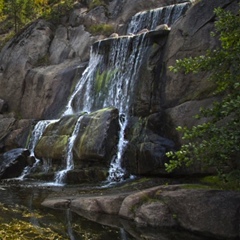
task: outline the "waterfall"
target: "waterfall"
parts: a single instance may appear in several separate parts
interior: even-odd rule
[[[61,184],[64,183],[66,176],[67,172],[73,169],[74,169],[73,153],[72,152],[73,146],[78,133],[80,128],[81,121],[83,116],[80,116],[78,119],[77,123],[75,125],[74,129],[72,133],[72,135],[68,140],[67,150],[66,155],[66,165],[65,169],[62,170],[56,173],[55,180],[55,181],[57,184]]]
[[[37,167],[40,161],[40,160],[35,157],[34,152],[35,146],[36,146],[44,131],[50,123],[56,122],[58,120],[40,120],[35,126],[32,132],[32,135],[28,145],[28,148],[30,152],[30,157],[34,157],[35,159],[35,164],[34,162],[33,166],[29,166],[25,167],[22,173],[18,178],[19,180],[23,180],[26,175],[30,174],[31,171]]]
[[[191,3],[187,2],[185,3],[170,5],[165,7],[161,7],[153,10],[140,12],[133,16],[127,30],[127,34],[133,33],[134,34],[138,33],[139,31],[143,29],[154,30],[157,26],[162,24],[166,24],[170,26],[181,16],[186,12],[189,7],[190,7]]]
[[[103,40],[97,43],[92,47],[89,65],[76,87],[72,96],[71,97],[64,114],[84,111],[89,112],[111,106],[115,107],[119,110],[120,120],[119,120],[121,128],[119,136],[118,152],[112,161],[109,171],[109,181],[120,180],[124,177],[124,171],[121,166],[121,160],[128,141],[124,138],[124,134],[132,108],[132,98],[134,95],[134,89],[137,78],[138,71],[148,43],[148,39],[143,34],[138,36],[127,36],[112,40],[112,39]]]
[[[76,112],[73,108],[73,102],[77,97],[80,105],[79,108],[77,109],[81,109],[83,111],[89,112],[90,107],[91,103],[91,99],[89,94],[91,90],[91,84],[93,81],[94,75],[95,77],[96,70],[98,66],[102,60],[102,56],[94,53],[91,48],[90,56],[90,60],[88,66],[83,73],[82,77],[81,78],[76,85],[73,93],[70,98],[68,102],[65,110],[63,114],[63,116],[73,114]],[[81,104],[80,104],[80,100],[85,102]],[[79,93],[81,94],[79,97]]]
[[[108,181],[120,181],[124,178],[125,172],[121,165],[122,159],[128,143],[125,137],[125,131],[134,108],[135,87],[138,79],[139,70],[149,45],[149,38],[144,34],[140,34],[135,36],[125,36],[107,39],[94,43],[91,49],[89,63],[87,67],[78,82],[71,96],[64,112],[62,116],[73,114],[78,114],[81,112],[90,112],[109,107],[116,107],[119,111],[119,123],[120,127],[119,136],[119,141],[117,147],[117,154],[113,158],[110,165]],[[152,31],[160,24],[168,24],[169,26],[179,18],[183,14],[184,14],[190,5],[190,3],[184,3],[173,5],[139,13],[134,16],[128,28],[128,33],[136,33],[143,28],[147,28]],[[72,152],[72,149],[79,130],[82,117],[79,117],[72,134],[68,141],[66,159],[66,168],[58,172],[55,177],[55,183],[63,183],[67,172],[74,168]],[[42,121],[35,127],[40,129],[33,132],[33,138],[37,132],[43,132],[44,128],[44,122]],[[36,143],[32,139],[29,146],[32,155],[35,146],[41,134],[36,139]]]

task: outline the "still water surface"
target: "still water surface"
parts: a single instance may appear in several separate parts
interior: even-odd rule
[[[39,239],[51,239],[56,240],[60,239],[81,240],[130,240],[134,239],[169,240],[210,240],[210,238],[204,238],[185,232],[166,229],[137,228],[133,222],[127,221],[122,219],[120,220],[113,219],[111,224],[104,225],[87,219],[69,210],[56,210],[43,207],[41,203],[45,198],[51,194],[62,191],[62,186],[46,186],[34,183],[12,182],[0,182],[0,239],[12,240]],[[32,228],[38,229],[39,236],[35,238],[28,238],[24,235],[18,234],[16,239],[14,234],[19,228],[26,229],[30,232]],[[9,229],[14,227],[12,238],[10,235]],[[5,235],[3,238],[3,233],[5,230]],[[44,229],[48,230],[45,232],[42,230]],[[101,216],[100,219],[105,217]],[[41,230],[39,235],[39,229]]]

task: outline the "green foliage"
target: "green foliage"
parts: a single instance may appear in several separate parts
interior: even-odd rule
[[[53,1],[49,1],[49,3],[45,9],[42,15],[45,19],[52,21],[56,23],[57,23],[60,21],[61,17],[65,16],[72,8],[73,4],[74,4],[75,0],[66,0],[64,1],[57,0]]]
[[[240,147],[240,56],[240,19],[239,14],[235,15],[229,11],[218,8],[215,12],[217,16],[217,20],[215,23],[216,32],[212,35],[218,36],[221,43],[221,47],[211,51],[210,50],[203,56],[186,58],[181,60],[177,60],[176,65],[170,68],[171,71],[176,72],[182,71],[186,74],[191,73],[196,73],[206,71],[210,73],[209,81],[213,81],[216,85],[215,94],[219,96],[222,100],[216,101],[210,109],[200,109],[200,114],[195,118],[208,118],[206,122],[192,128],[178,127],[177,130],[183,133],[183,139],[185,143],[181,147],[177,152],[168,152],[167,155],[171,160],[166,166],[166,170],[170,172],[179,167],[184,166],[189,166],[194,162],[198,161],[202,163],[206,166],[211,166],[216,167],[220,174],[233,170],[240,165],[239,161]]]
[[[88,29],[90,33],[92,33],[94,35],[102,34],[108,36],[114,32],[114,29],[112,25],[108,24],[93,24],[95,25],[91,25],[89,29]]]
[[[227,174],[224,174],[220,176],[207,176],[201,179],[201,182],[206,185],[212,188],[224,190],[226,189],[231,190],[236,190],[240,191],[240,170],[235,170]]]
[[[33,20],[37,18],[41,15],[44,8],[45,4],[47,4],[47,0],[3,0],[2,5],[0,2],[0,13],[2,13],[2,18],[4,18],[4,14],[10,20],[11,20],[14,27],[15,32],[18,32],[20,29]]]
[[[4,21],[6,18],[11,24],[14,29],[15,33],[19,32],[25,25],[35,20],[40,17],[43,17],[49,20],[59,21],[60,17],[64,16],[72,7],[75,1],[73,0],[0,0],[0,21]]]

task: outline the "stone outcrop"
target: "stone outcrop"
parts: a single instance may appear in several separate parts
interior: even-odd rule
[[[126,219],[133,220],[138,226],[143,227],[158,227],[179,227],[206,236],[212,236],[227,239],[236,239],[240,237],[239,225],[240,203],[240,194],[236,192],[204,189],[204,186],[194,185],[172,185],[168,186],[159,186],[143,190],[130,193],[121,193],[99,196],[94,195],[88,196],[76,196],[65,198],[46,199],[41,205],[54,208],[68,208],[88,218],[92,215],[99,214],[117,215]],[[97,217],[94,221],[98,221],[102,217]]]

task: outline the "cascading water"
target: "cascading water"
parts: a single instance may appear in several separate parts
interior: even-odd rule
[[[97,54],[92,53],[92,49],[91,47],[90,60],[88,66],[84,72],[81,78],[77,84],[74,91],[69,100],[65,110],[63,114],[63,116],[73,114],[77,111],[73,109],[73,100],[77,97],[80,105],[78,109],[88,112],[90,108],[89,106],[91,102],[91,98],[88,94],[90,91],[92,81],[93,83],[93,78],[95,75],[97,67],[102,60],[102,56]],[[83,101],[84,99],[84,104],[80,104],[80,101]],[[80,91],[81,95],[78,95]]]
[[[119,111],[120,117],[119,121],[121,128],[119,136],[118,150],[117,155],[112,161],[109,171],[108,181],[118,181],[122,180],[125,172],[121,165],[121,160],[128,141],[124,137],[125,127],[126,129],[132,106],[132,98],[134,95],[134,88],[136,81],[139,67],[145,52],[148,41],[144,34],[137,36],[127,36],[112,40],[113,39],[104,40],[94,44],[91,53],[90,62],[88,67],[77,85],[73,95],[70,99],[67,109],[65,113],[86,111],[89,112],[111,106],[116,107]]]
[[[35,126],[32,132],[32,135],[30,141],[28,145],[28,148],[30,152],[30,157],[34,157],[35,158],[35,162],[32,167],[29,166],[25,167],[21,175],[18,179],[21,180],[23,180],[26,175],[27,175],[34,169],[38,166],[40,160],[36,158],[34,152],[35,146],[36,146],[44,131],[50,123],[56,122],[58,120],[41,120],[43,121],[39,121]]]
[[[120,181],[124,178],[125,172],[121,165],[121,162],[128,142],[125,138],[125,130],[128,124],[129,119],[133,110],[133,104],[135,87],[138,77],[140,67],[148,45],[148,38],[143,34],[135,36],[125,36],[117,38],[103,40],[96,43],[92,46],[91,51],[89,64],[76,86],[64,112],[62,116],[83,112],[90,112],[107,107],[116,107],[119,111],[119,123],[121,128],[119,134],[118,150],[110,165],[108,182]],[[136,14],[133,18],[128,28],[128,33],[136,33],[145,27],[152,31],[157,25],[166,23],[170,26],[178,18],[188,9],[191,3],[183,3]],[[76,137],[80,127],[81,116],[76,125],[72,135],[69,139],[67,148],[66,165],[65,169],[57,173],[55,179],[56,183],[62,183],[68,171],[73,169],[74,165],[73,166],[72,148]],[[33,143],[33,147],[30,147],[32,154],[35,145]]]
[[[128,27],[127,34],[131,34],[129,33],[135,34],[139,32],[139,31],[143,29],[154,30],[157,26],[162,24],[166,24],[170,27],[176,20],[186,12],[189,7],[190,7],[191,3],[187,2],[185,3],[177,4],[159,8],[148,11],[146,11],[140,12],[133,16],[130,23]]]
[[[73,169],[74,169],[73,155],[72,150],[74,143],[80,128],[81,122],[83,116],[80,116],[75,126],[71,137],[69,138],[67,147],[66,158],[66,167],[62,170],[56,173],[55,180],[56,183],[59,184],[63,184],[65,180],[67,172]]]

